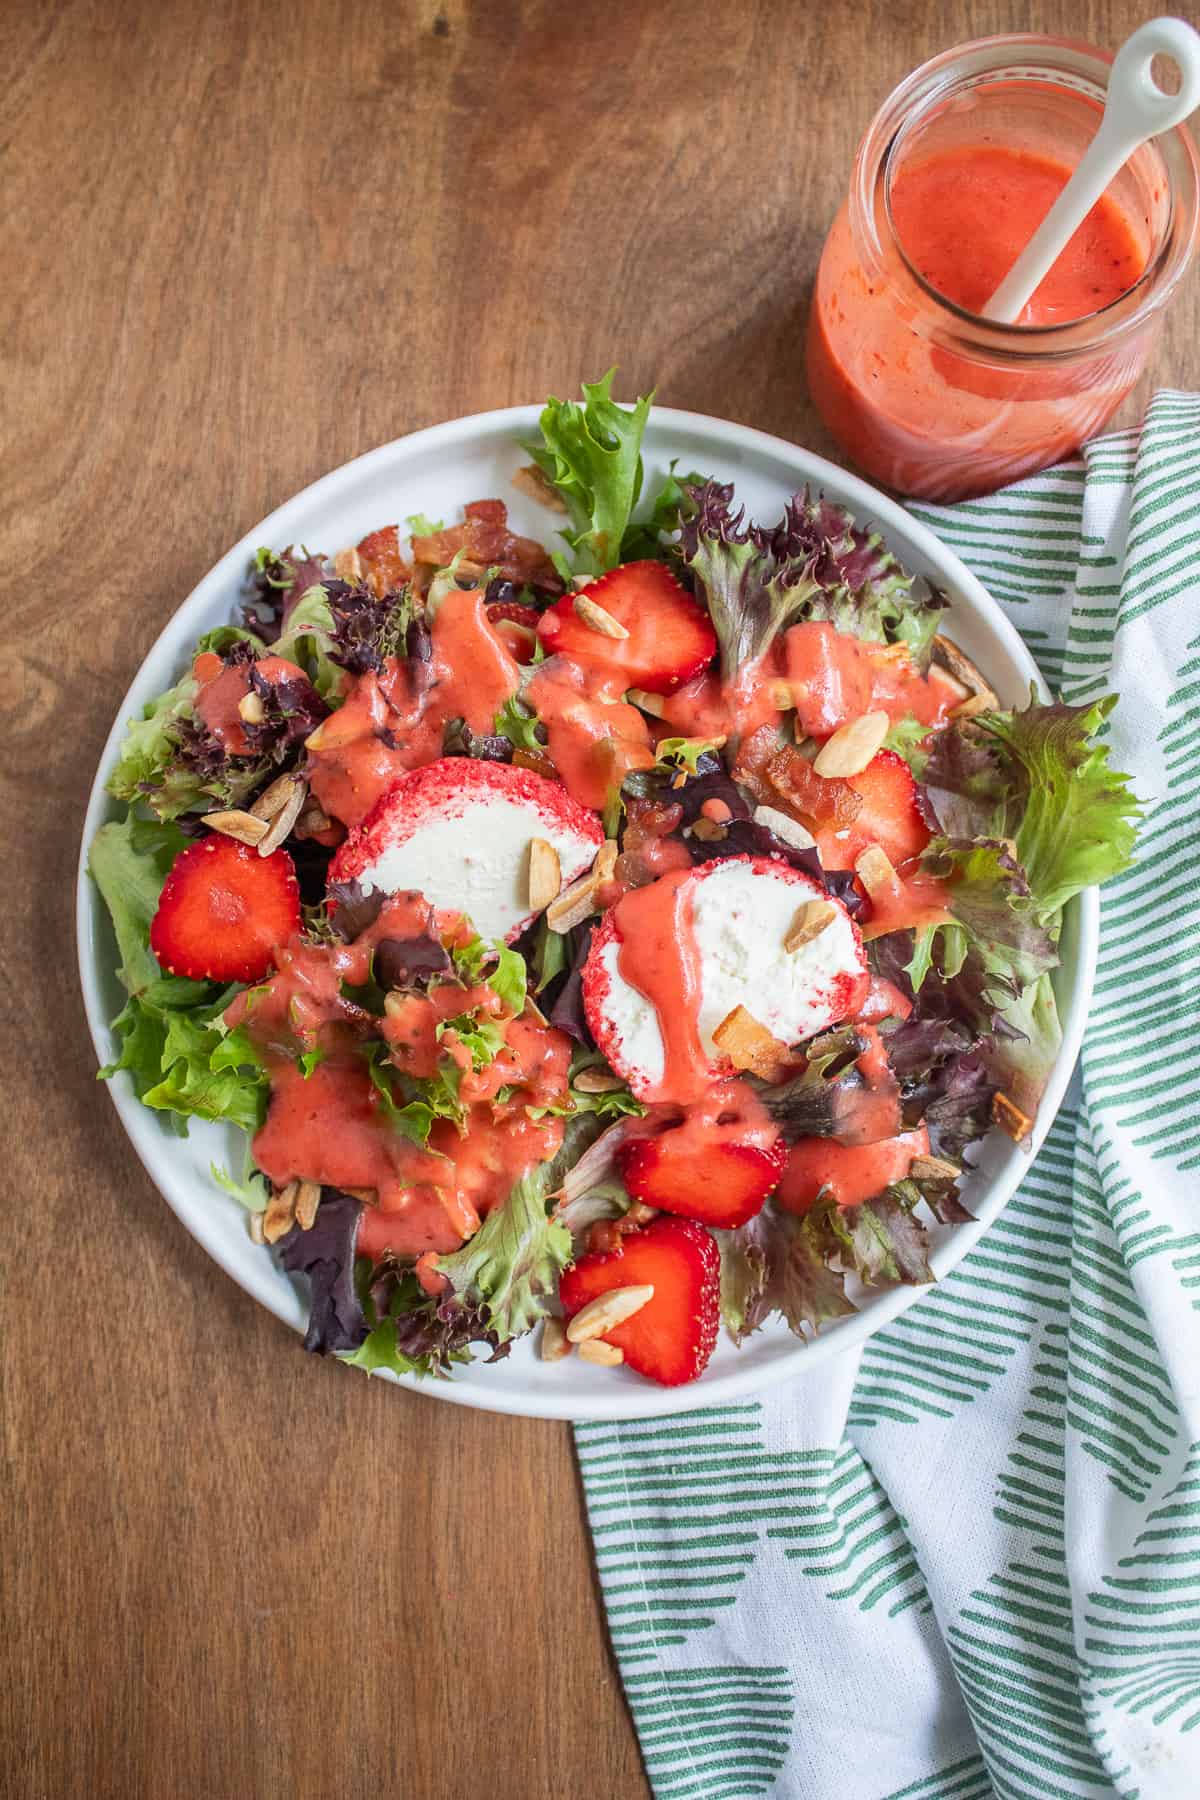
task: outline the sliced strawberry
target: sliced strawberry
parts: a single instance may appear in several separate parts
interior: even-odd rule
[[[718,644],[708,614],[663,564],[649,559],[620,566],[589,585],[581,595],[568,594],[542,614],[538,630],[547,654],[561,653],[590,668],[621,678],[622,685],[661,694],[669,693],[700,674],[712,660]],[[620,638],[588,625],[576,604],[577,600],[600,607],[628,634]]]
[[[881,749],[863,771],[843,779],[861,798],[861,806],[853,818],[844,823],[837,823],[815,830],[823,867],[830,869],[852,869],[863,850],[872,843],[880,846],[897,869],[921,853],[931,837],[918,808],[915,782],[907,762],[893,750]]]
[[[781,1140],[767,1147],[736,1141],[718,1141],[707,1147],[697,1145],[693,1136],[669,1129],[658,1136],[633,1139],[617,1155],[627,1190],[638,1200],[672,1214],[718,1228],[734,1229],[754,1216],[777,1185],[788,1156]]]
[[[541,614],[534,608],[515,601],[490,603],[486,608],[487,618],[515,660],[522,665],[529,665],[533,660],[537,645],[537,628]]]
[[[608,1253],[585,1255],[560,1278],[560,1296],[568,1321],[588,1302],[615,1288],[652,1284],[655,1295],[632,1317],[605,1333],[605,1341],[621,1349],[630,1368],[664,1385],[679,1385],[698,1378],[710,1358],[718,1336],[720,1255],[715,1241],[702,1226],[684,1218],[662,1218],[625,1238],[619,1247]]]
[[[256,981],[269,970],[276,950],[301,926],[300,895],[291,858],[283,849],[261,858],[255,850],[228,837],[212,834],[188,846],[176,857],[163,888],[150,929],[150,947],[165,972],[172,975],[223,981]]]

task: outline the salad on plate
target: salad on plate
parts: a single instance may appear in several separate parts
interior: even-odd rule
[[[903,567],[868,522],[805,490],[773,521],[747,521],[721,471],[671,471],[645,495],[640,447],[651,400],[617,406],[610,373],[575,402],[548,401],[517,484],[546,508],[546,543],[513,533],[503,498],[481,497],[458,519],[385,522],[355,546],[264,546],[249,572],[240,617],[204,635],[178,681],[131,722],[107,786],[121,810],[94,837],[88,866],[112,917],[126,1002],[114,1023],[117,1074],[181,1133],[191,1117],[232,1122],[247,1134],[245,1165],[213,1173],[246,1207],[250,1236],[309,1287],[307,1347],[371,1370],[437,1374],[540,1328],[542,1357],[577,1356],[674,1386],[701,1375],[723,1326],[739,1343],[777,1314],[801,1338],[850,1311],[865,1288],[930,1281],[928,1227],[970,1218],[959,1191],[974,1148],[991,1128],[1025,1141],[1060,1043],[1052,979],[1063,905],[1128,862],[1135,803],[1098,738],[1114,700],[1006,708],[943,629],[944,596]]]

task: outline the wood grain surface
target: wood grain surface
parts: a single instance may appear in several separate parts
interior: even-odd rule
[[[314,477],[371,446],[446,417],[566,391],[617,361],[625,394],[657,384],[663,401],[741,420],[827,450],[806,398],[800,345],[810,279],[860,131],[885,92],[917,62],[955,40],[1029,25],[1113,44],[1146,13],[1141,3],[917,5],[910,0],[695,0],[686,8],[634,1],[144,0],[7,2],[1,11],[6,246],[0,308],[5,407],[2,514],[5,917],[0,1005],[5,1073],[4,1597],[0,1786],[10,1796],[465,1800],[631,1800],[648,1792],[599,1613],[568,1428],[443,1407],[303,1355],[295,1337],[239,1292],[177,1224],[139,1166],[95,1077],[74,972],[72,887],[86,790],[113,712],[150,639],[211,563],[258,518]],[[1200,385],[1200,303],[1194,278],[1172,314],[1155,374],[1174,385]]]

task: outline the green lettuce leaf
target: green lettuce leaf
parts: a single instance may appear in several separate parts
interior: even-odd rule
[[[598,382],[583,384],[584,403],[549,399],[539,419],[541,438],[522,444],[558,492],[566,506],[571,528],[562,534],[574,553],[576,572],[601,575],[621,560],[622,544],[643,483],[640,447],[654,395],[642,397],[630,411],[618,406],[611,397],[614,368]]]
[[[271,649],[272,653],[295,663],[305,670],[317,691],[330,707],[336,707],[342,701],[345,673],[331,657],[336,645],[334,622],[325,587],[316,583],[306,590],[289,613],[285,630]]]
[[[149,947],[149,931],[167,874],[175,857],[189,841],[175,825],[138,819],[131,810],[124,819],[103,825],[94,838],[88,855],[88,871],[100,892],[112,920],[120,957],[117,975],[127,990],[135,996],[160,978],[160,969]]]
[[[504,706],[495,716],[494,729],[497,735],[508,738],[514,748],[537,754],[545,754],[545,740],[538,735],[540,722],[535,711],[514,694],[506,702]]]
[[[1125,776],[1108,767],[1108,747],[1095,738],[1117,702],[1112,694],[1089,706],[1039,703],[1033,693],[1026,708],[952,723],[934,737],[923,777],[928,801],[944,833],[954,838],[1010,838],[1027,879],[1039,920],[1053,925],[1062,907],[1083,888],[1103,882],[1129,865],[1139,810]]]
[[[548,1212],[547,1176],[550,1165],[541,1165],[516,1183],[506,1203],[490,1211],[477,1232],[459,1251],[438,1257],[437,1269],[449,1281],[456,1303],[472,1311],[484,1310],[490,1330],[501,1345],[527,1332],[546,1314],[545,1302],[557,1293],[558,1278],[572,1258],[571,1232]]]
[[[259,1053],[242,1027],[227,1033],[220,1018],[235,990],[227,990],[213,999],[213,984],[187,983],[188,987],[204,991],[200,1004],[174,1005],[175,990],[168,979],[132,995],[113,1025],[121,1047],[118,1059],[98,1072],[101,1080],[127,1069],[141,1103],[168,1114],[171,1128],[186,1135],[188,1119],[227,1120],[250,1132],[256,1131],[265,1117],[270,1081]]]
[[[129,721],[120,749],[118,760],[106,783],[107,791],[118,799],[131,803],[150,797],[158,800],[154,790],[162,790],[168,769],[175,763],[178,746],[177,728],[194,717],[193,704],[198,685],[189,671],[170,689],[144,705],[142,717]],[[162,817],[174,817],[185,811],[203,808],[205,804],[196,775],[190,774],[190,783],[166,805],[156,807]]]
[[[666,476],[651,503],[646,519],[631,521],[622,539],[620,562],[656,559],[678,564],[676,535],[692,506],[691,490],[703,487],[708,477],[693,470],[681,478],[676,475],[677,459],[672,459]]]

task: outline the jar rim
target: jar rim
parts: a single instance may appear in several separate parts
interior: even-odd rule
[[[1039,324],[1003,323],[989,320],[952,300],[927,280],[912,262],[891,217],[890,182],[896,156],[915,125],[954,92],[1006,77],[1021,76],[1103,103],[1112,54],[1079,40],[1034,33],[1010,33],[964,42],[926,61],[894,88],[872,119],[857,151],[850,191],[850,216],[855,236],[876,277],[897,285],[880,229],[880,214],[911,291],[907,298],[930,316],[915,327],[958,353],[983,352],[1000,363],[1090,355],[1137,330],[1169,300],[1191,260],[1200,227],[1200,156],[1185,124],[1148,141],[1165,175],[1168,204],[1166,221],[1143,270],[1131,287],[1093,312],[1071,320]]]

